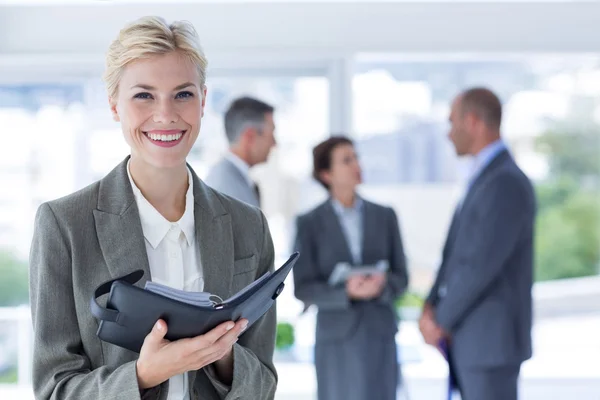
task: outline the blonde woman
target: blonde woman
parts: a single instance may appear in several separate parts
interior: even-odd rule
[[[186,158],[199,134],[206,98],[206,60],[193,27],[187,22],[166,23],[162,18],[145,17],[124,28],[108,50],[105,78],[113,118],[120,123],[125,139],[131,148],[131,154],[102,180],[66,197],[41,205],[37,213],[30,259],[30,285],[34,338],[33,388],[37,399],[158,399],[162,400],[203,399],[273,399],[278,378],[272,362],[275,332],[275,308],[271,310],[238,338],[246,326],[247,320],[225,322],[205,335],[171,342],[164,338],[170,327],[160,319],[146,338],[139,355],[99,340],[96,335],[98,325],[90,310],[89,303],[94,288],[103,282],[142,268],[145,272],[142,287],[148,278],[179,289],[208,291],[225,298],[273,268],[274,250],[267,222],[259,210],[214,191],[203,183],[186,163]]]

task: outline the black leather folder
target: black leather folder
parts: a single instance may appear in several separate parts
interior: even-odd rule
[[[295,251],[281,267],[274,272],[266,274],[227,300],[215,303],[210,306],[197,306],[173,299],[133,285],[142,278],[144,273],[141,269],[123,277],[106,282],[97,287],[91,299],[91,312],[100,321],[97,336],[102,340],[139,353],[145,338],[158,319],[164,319],[169,329],[165,337],[169,340],[194,337],[206,333],[225,321],[236,321],[244,317],[249,321],[248,328],[269,310],[283,289],[285,280],[297,260],[299,253]],[[97,299],[108,292],[109,296],[105,307],[100,306]]]

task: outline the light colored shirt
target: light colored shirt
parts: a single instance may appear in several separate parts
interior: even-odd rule
[[[476,155],[474,157],[469,180],[468,183],[468,189],[470,187],[481,173],[496,157],[500,152],[506,149],[504,142],[500,138],[485,147]]]
[[[502,140],[498,139],[485,147],[476,155],[472,159],[466,187],[457,205],[457,210],[462,209],[462,204],[466,197],[472,185],[485,168],[496,158],[500,152],[506,149],[506,146]]]
[[[338,201],[332,198],[331,201],[335,212],[339,220],[354,262],[356,264],[362,264],[363,236],[363,213],[364,201],[357,196],[352,207],[345,207]]]
[[[143,195],[132,179],[128,162],[127,171],[139,211],[152,281],[181,290],[192,291],[202,291],[204,287],[199,245],[195,239],[194,201],[193,190],[193,181],[191,173],[188,168],[188,181],[189,185],[186,195],[186,202],[184,214],[179,221],[172,223],[162,216],[148,201]],[[189,385],[187,372],[170,378],[167,400],[189,400]]]
[[[249,172],[250,174],[250,166],[246,162],[236,155],[230,151],[225,154],[225,158],[231,162],[241,173],[247,182],[249,187],[254,188],[254,182],[251,178]]]

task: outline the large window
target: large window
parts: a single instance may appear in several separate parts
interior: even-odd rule
[[[414,278],[413,285],[420,290],[428,288],[438,263],[449,220],[462,187],[465,162],[457,159],[447,136],[450,104],[456,94],[468,87],[483,86],[493,89],[502,99],[504,106],[503,135],[518,163],[534,182],[538,193],[539,207],[538,234],[536,238],[536,279],[544,280],[597,274],[600,251],[600,187],[600,58],[595,56],[569,56],[444,57],[414,58],[366,56],[357,59],[353,81],[353,121],[365,171],[365,193],[395,206],[400,215]]]

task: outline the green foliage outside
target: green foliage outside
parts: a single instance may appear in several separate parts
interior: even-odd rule
[[[395,304],[396,308],[413,307],[421,309],[423,306],[424,301],[423,297],[413,292],[405,292],[405,294],[396,300]]]
[[[16,384],[18,380],[18,372],[16,367],[14,367],[2,373],[0,373],[0,384]]]
[[[16,306],[28,303],[28,272],[26,263],[17,259],[8,252],[0,250],[0,307],[7,307]]]
[[[276,339],[276,348],[279,350],[284,350],[290,347],[294,344],[295,340],[294,327],[289,323],[285,322],[281,322],[277,324]]]
[[[535,278],[539,281],[595,275],[599,273],[600,251],[600,125],[584,120],[559,124],[539,137],[536,144],[537,150],[546,156],[549,162],[549,179],[536,185],[538,208],[535,242]]]

